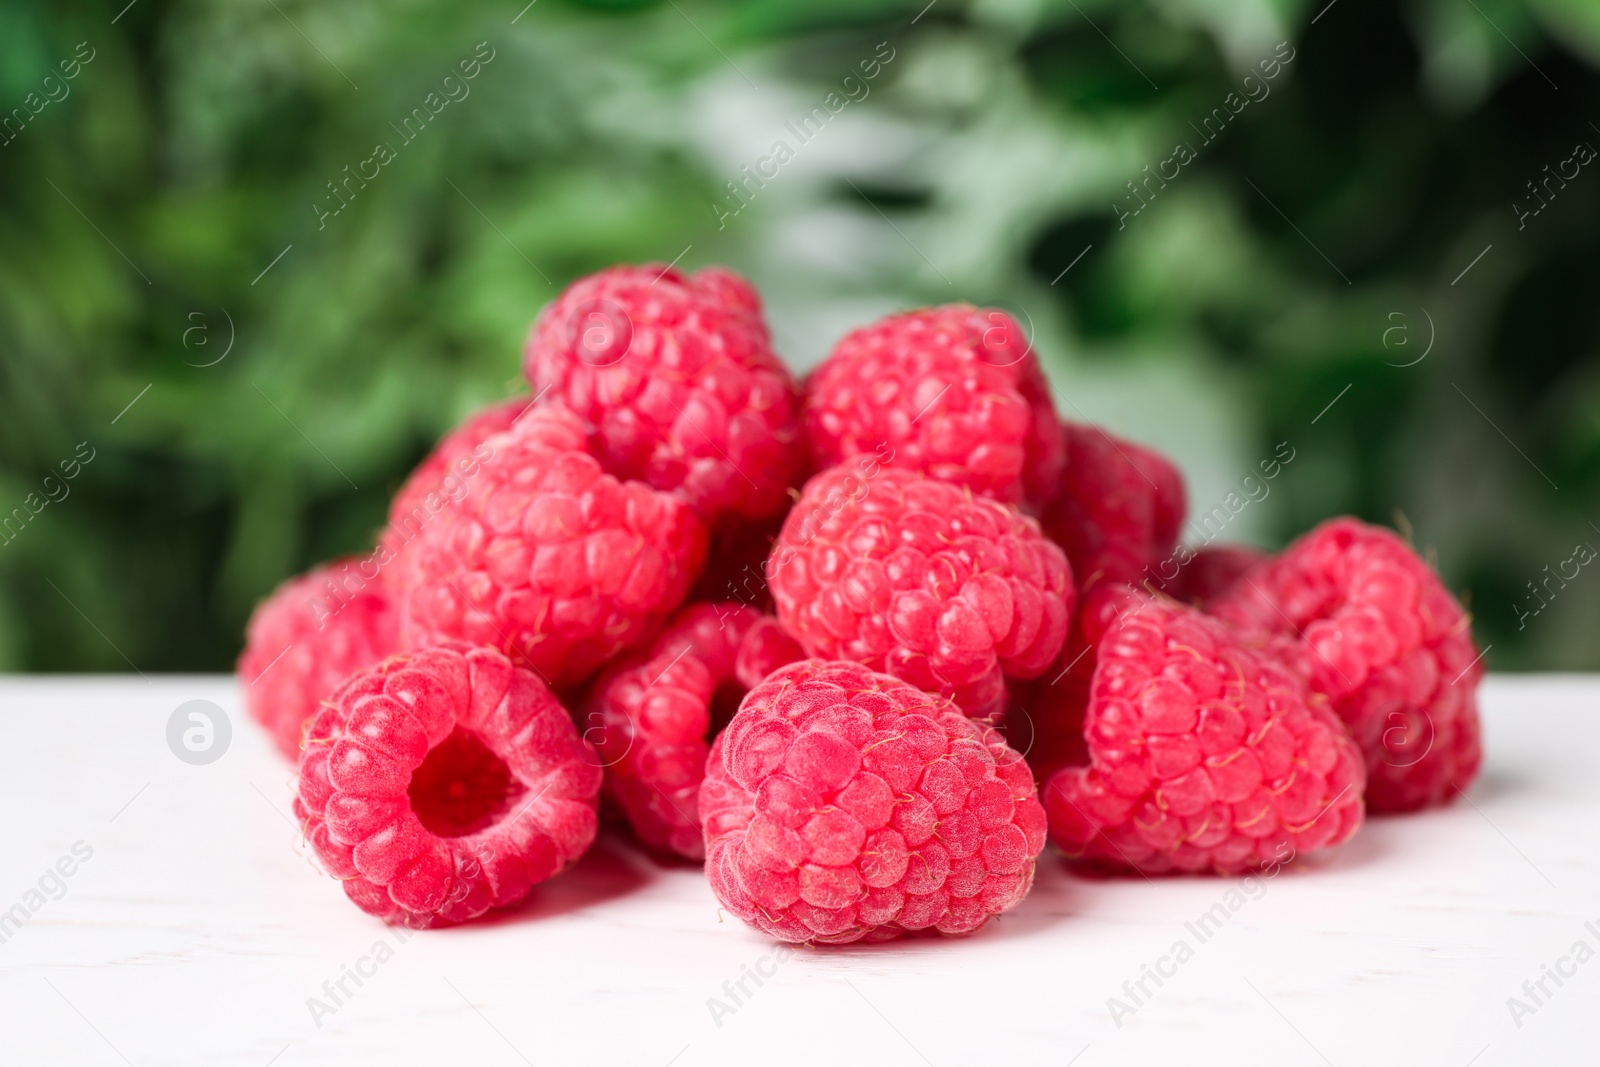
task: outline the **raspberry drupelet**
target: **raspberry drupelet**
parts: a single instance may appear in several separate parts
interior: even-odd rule
[[[587,849],[595,837],[601,772],[598,758],[541,679],[492,649],[449,643],[394,657],[349,679],[308,727],[295,810],[318,857],[358,907],[391,923],[420,927],[461,922],[522,899],[533,885],[559,872]]]
[[[270,733],[279,750],[292,760],[298,758],[304,726],[339,685],[352,674],[375,664],[396,650],[396,616],[375,569],[369,578],[362,573],[367,560],[347,559],[332,562],[286,582],[257,605],[251,617],[238,666],[249,714]]]
[[[800,465],[800,389],[773,350],[757,292],[744,278],[724,268],[710,267],[689,275],[660,264],[613,267],[576,281],[538,315],[524,350],[524,369],[536,397],[574,411],[593,429],[595,454],[609,473],[678,494],[714,526],[727,517],[756,521],[782,512]]]
[[[1169,571],[1186,509],[1186,493],[1182,476],[1170,461],[1151,449],[1111,435],[1096,425],[1066,423],[1067,457],[1065,474],[1054,497],[1041,513],[1041,525],[1047,535],[1064,549],[1082,591],[1099,582],[1122,582],[1142,587],[1147,581],[1159,580],[1164,564]]]
[[[649,648],[612,664],[601,673],[580,708],[579,724],[598,751],[606,770],[605,793],[616,801],[638,838],[648,847],[696,861],[705,857],[697,802],[710,740],[728,722],[748,687],[741,679],[759,670],[757,681],[781,664],[801,657],[800,648],[761,613],[736,603],[698,603],[684,608]]]
[[[893,467],[840,468],[820,473],[807,484],[778,538],[766,567],[780,622],[812,656],[853,660],[897,676],[927,691],[951,697],[968,714],[979,718],[1000,713],[1005,705],[1005,677],[1028,678],[1043,672],[1062,645],[1075,596],[1071,571],[1061,550],[1042,535],[1036,523],[1013,506],[979,496],[966,488]]]
[[[897,313],[846,335],[806,382],[805,433],[817,467],[842,464],[858,455],[876,454],[881,461],[970,488],[976,493],[1007,502],[1042,505],[1053,492],[1064,462],[1063,440],[1047,382],[1020,325],[1006,312],[958,304]]]
[[[1424,560],[1393,532],[1346,517],[1322,523],[1222,595],[1208,610],[1248,632],[1271,634],[1277,646],[1288,645],[1315,692],[1326,694],[1360,746],[1368,763],[1367,804],[1374,813],[1404,811],[1446,802],[1472,782],[1482,759],[1476,693],[1483,671],[1467,614]]]
[[[966,717],[951,703],[855,663],[807,660],[782,668],[749,693],[731,723],[713,745],[700,795],[710,884],[722,905],[748,924],[782,941],[829,943],[888,940],[917,930],[966,935],[1020,901],[1031,886],[1036,858],[1045,843],[1045,822],[1028,767],[992,730]]]
[[[1225,624],[1163,597],[1148,597],[1125,586],[1103,586],[1085,596],[1081,629],[1095,656],[1084,723],[1088,765],[1064,768],[1052,776],[1043,792],[1053,841],[1071,856],[1152,874],[1174,871],[1236,873],[1275,864],[1347,840],[1362,824],[1364,773],[1360,753],[1322,696],[1309,692],[1298,674],[1269,654],[1245,647]]]
[[[498,648],[558,687],[578,684],[618,653],[648,638],[680,604],[703,562],[706,536],[703,525],[683,502],[638,482],[623,482],[603,472],[588,450],[587,433],[574,414],[555,408],[536,407],[481,443],[490,455],[463,485],[459,499],[433,517],[401,548],[389,571],[399,611],[401,647],[415,648],[444,638]]]

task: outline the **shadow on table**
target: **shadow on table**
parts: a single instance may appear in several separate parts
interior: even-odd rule
[[[680,871],[698,871],[699,864],[666,858],[642,848],[623,828],[603,824],[595,843],[571,869],[534,888],[523,904],[490,913],[469,925],[469,929],[555,918],[632,894]],[[986,941],[1035,936],[1042,931],[1082,917],[1087,899],[1106,883],[1159,885],[1201,879],[1222,885],[1245,876],[1177,874],[1151,876],[1071,862],[1051,846],[1039,857],[1033,889],[1016,907],[985,926],[980,936]],[[1279,873],[1288,879],[1316,878],[1323,868],[1356,869],[1380,862],[1403,844],[1403,836],[1424,831],[1423,821],[1452,809],[1435,808],[1409,814],[1371,817],[1367,826],[1342,846],[1326,852],[1292,860]],[[939,937],[914,937],[880,944],[843,946],[852,954],[897,954],[939,950],[957,942]],[[1491,802],[1526,789],[1528,782],[1499,772],[1485,775],[1471,790],[1473,803]],[[825,955],[832,950],[823,945],[819,951]]]
[[[1480,806],[1494,804],[1517,794],[1528,792],[1539,783],[1528,777],[1508,772],[1502,769],[1491,769],[1483,772],[1473,784],[1468,787],[1466,795],[1472,803]],[[1463,801],[1457,796],[1453,804],[1462,805]]]
[[[534,887],[524,901],[511,907],[493,911],[467,925],[470,929],[551,919],[637,892],[664,875],[665,868],[648,861],[633,844],[617,831],[603,826],[593,846],[568,870]]]
[[[1033,893],[1012,914],[1020,913],[1041,899],[1049,910],[1058,910],[1052,897],[1060,897],[1059,910],[1066,912],[1075,907],[1081,912],[1085,897],[1103,885],[1171,885],[1201,881],[1224,887],[1247,878],[1317,878],[1322,871],[1335,867],[1346,871],[1378,862],[1395,850],[1397,842],[1389,827],[1399,830],[1406,819],[1426,819],[1428,811],[1406,816],[1369,817],[1368,823],[1344,844],[1304,856],[1292,856],[1270,874],[1259,871],[1234,874],[1174,871],[1150,876],[1132,870],[1073,861],[1051,847],[1041,856]],[[1406,833],[1416,832],[1404,827]]]

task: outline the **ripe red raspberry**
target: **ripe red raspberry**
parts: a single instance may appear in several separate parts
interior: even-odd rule
[[[1314,691],[1327,695],[1365,754],[1368,774],[1367,804],[1375,812],[1405,811],[1446,801],[1473,781],[1482,759],[1476,689],[1483,672],[1466,613],[1429,566],[1395,534],[1348,517],[1324,522],[1232,588],[1209,610],[1238,626],[1290,641]]]
[[[1101,581],[1130,583],[1142,587],[1146,581],[1156,580],[1163,564],[1172,558],[1186,510],[1185,489],[1181,474],[1168,460],[1152,450],[1113,436],[1097,426],[1066,423],[1067,459],[1065,475],[1053,500],[1043,511],[1040,522],[1047,535],[1064,548],[1082,591]]]
[[[400,613],[402,647],[414,648],[437,639],[457,639],[498,648],[558,687],[579,683],[615,654],[649,637],[680,603],[704,559],[705,530],[686,504],[637,482],[624,482],[604,473],[587,449],[586,434],[577,417],[560,409],[539,407],[481,443],[491,455],[465,484],[459,501],[434,516],[399,553],[390,571]]]
[[[910,471],[870,466],[858,473],[842,467],[822,472],[808,483],[780,533],[767,568],[780,622],[812,656],[853,660],[897,676],[922,689],[953,698],[968,714],[979,718],[1003,711],[1006,677],[1028,678],[1042,673],[1061,646],[1074,600],[1073,576],[1060,549],[1044,538],[1035,522],[1012,506],[979,496],[966,489]]]
[[[269,731],[278,748],[291,759],[298,759],[304,725],[347,677],[376,663],[393,652],[397,643],[395,615],[380,583],[361,575],[363,561],[351,559],[332,562],[286,582],[255,607],[248,626],[246,644],[238,662],[238,672],[245,685],[246,706],[251,716]]]
[[[311,723],[301,760],[296,812],[317,855],[359,908],[388,922],[418,927],[461,922],[522,899],[533,885],[555,874],[584,853],[595,837],[601,771],[593,749],[579,737],[566,712],[539,678],[492,649],[450,643],[391,658],[349,679]]]
[[[1059,771],[1043,791],[1053,840],[1070,855],[1151,873],[1211,870],[1228,874],[1274,864],[1348,839],[1362,823],[1364,778],[1361,755],[1321,695],[1309,693],[1301,677],[1274,657],[1245,647],[1225,624],[1162,597],[1147,597],[1125,587],[1103,587],[1085,597],[1083,633],[1093,644],[1096,661],[1089,686],[1085,732],[1090,764]]]
[[[541,312],[530,333],[524,356],[525,372],[536,395],[568,407],[595,428],[595,452],[609,473],[677,493],[712,523],[726,514],[757,520],[781,512],[800,463],[799,390],[788,370],[774,353],[755,288],[730,270],[709,267],[690,276],[658,264],[614,267],[577,280]]]
[[[752,624],[741,641],[735,663],[735,675],[745,690],[753,688],[776,670],[806,657],[803,649],[781,626],[773,616],[761,615]]]
[[[1068,630],[1068,637],[1056,662],[1035,681],[1013,684],[1002,727],[1009,743],[1023,753],[1042,788],[1058,769],[1090,762],[1083,731],[1095,660],[1092,643],[1083,636],[1086,621],[1097,635],[1105,624],[1090,621],[1083,610],[1078,612]],[[1241,574],[1268,558],[1265,553],[1244,546],[1224,545],[1192,552],[1181,549],[1172,562],[1183,561],[1171,580],[1152,582],[1175,600],[1199,607],[1231,586]],[[1117,604],[1116,598],[1104,594],[1094,598],[1094,606],[1102,610],[1108,604]]]
[[[1175,600],[1203,608],[1229,590],[1242,576],[1267,560],[1268,554],[1251,547],[1240,545],[1217,545],[1189,553],[1180,548],[1180,565],[1174,578],[1165,582],[1158,580],[1154,583]]]
[[[1045,821],[1028,768],[994,731],[965,717],[952,704],[854,663],[807,660],[781,669],[748,694],[733,720],[713,746],[700,796],[710,884],[720,903],[748,924],[783,941],[836,943],[886,939],[930,928],[946,934],[968,934],[1021,900],[1031,886],[1035,859],[1044,845]]]
[[[859,455],[876,455],[880,461],[971,488],[976,493],[1011,503],[1043,504],[1053,492],[1065,459],[1062,435],[1047,383],[1020,325],[1004,312],[961,304],[921,309],[889,316],[846,335],[806,383],[805,433],[817,466],[837,465]]]
[[[640,840],[648,846],[695,860],[704,859],[704,846],[698,813],[698,792],[705,770],[709,741],[732,717],[747,688],[735,664],[749,658],[764,662],[779,654],[770,619],[743,605],[700,603],[684,608],[648,650],[619,660],[600,675],[582,706],[579,721],[607,769],[605,792],[616,801]],[[789,659],[799,658],[799,649],[789,640]],[[746,647],[760,629],[756,644]]]
[[[391,501],[388,523],[381,538],[388,555],[380,548],[380,563],[387,565],[389,556],[415,537],[420,529],[464,494],[466,485],[481,470],[481,464],[493,458],[492,446],[485,444],[494,436],[508,431],[530,405],[530,398],[521,396],[486,406],[473,414],[442,438],[433,450],[406,479]]]

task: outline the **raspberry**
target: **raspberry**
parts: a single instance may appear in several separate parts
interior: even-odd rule
[[[1061,550],[1044,538],[1035,522],[1012,506],[972,494],[970,490],[909,471],[869,464],[859,472],[840,467],[823,472],[810,480],[782,529],[766,568],[781,624],[813,657],[850,659],[955,700],[968,714],[982,717],[1002,712],[1005,700],[1004,676],[1028,678],[1042,673],[1061,646],[1074,598],[1072,575]]]
[[[511,905],[580,856],[594,840],[601,773],[597,758],[543,682],[496,651],[454,642],[391,658],[350,678],[331,698],[308,727],[295,810],[317,855],[359,908],[386,921],[418,927],[467,921],[491,908]]]
[[[395,615],[381,586],[360,575],[361,561],[351,559],[332,562],[284,583],[256,607],[248,624],[246,645],[238,660],[238,673],[246,685],[246,705],[251,716],[268,730],[280,750],[291,759],[298,759],[304,725],[347,676],[375,664],[395,650],[397,640]]]
[[[1045,820],[1026,764],[989,729],[965,717],[952,704],[855,663],[808,660],[782,668],[749,693],[732,721],[713,746],[700,796],[710,884],[722,905],[750,925],[784,941],[836,943],[891,938],[930,928],[946,934],[968,934],[1021,900],[1031,886],[1035,861],[1045,839]]]
[[[1002,727],[1009,743],[1025,756],[1042,791],[1056,771],[1071,766],[1083,766],[1090,762],[1084,727],[1096,661],[1095,646],[1106,627],[1124,608],[1124,597],[1133,591],[1124,583],[1100,583],[1086,595],[1069,628],[1067,638],[1056,661],[1037,679],[1012,685]]]
[[[1157,452],[1113,436],[1097,426],[1064,423],[1068,454],[1065,476],[1056,495],[1040,517],[1046,534],[1064,548],[1082,590],[1102,581],[1123,582],[1140,586],[1155,576],[1172,555],[1186,510],[1184,481],[1175,467]]]
[[[1239,627],[1289,640],[1313,690],[1327,696],[1365,754],[1368,773],[1367,804],[1375,812],[1403,811],[1444,802],[1471,783],[1481,762],[1476,689],[1483,673],[1468,616],[1428,566],[1395,533],[1345,517],[1322,523],[1224,594],[1210,610]]]
[[[973,492],[1004,501],[1043,504],[1054,490],[1064,463],[1064,446],[1048,385],[1020,325],[1004,312],[961,304],[921,309],[890,316],[846,335],[806,382],[805,430],[808,443],[818,466],[837,465],[857,455],[875,455],[883,462],[972,488]]]
[[[388,523],[381,538],[389,554],[379,556],[383,564],[436,515],[464,494],[466,483],[476,475],[482,463],[493,458],[492,447],[485,444],[489,439],[510,429],[530,405],[529,397],[517,397],[481,408],[440,440],[434,449],[408,477],[391,501]]]
[[[746,280],[723,268],[708,268],[689,276],[658,264],[614,267],[576,281],[541,312],[531,331],[524,354],[524,370],[536,394],[571,409],[595,429],[595,452],[609,473],[678,494],[712,523],[727,514],[756,520],[782,511],[799,465],[799,389],[772,349],[758,294]]]
[[[1085,728],[1089,765],[1062,769],[1051,778],[1044,792],[1053,840],[1070,855],[1155,874],[1174,870],[1234,873],[1274,864],[1348,839],[1362,823],[1363,766],[1359,752],[1321,695],[1309,693],[1299,675],[1273,657],[1243,646],[1225,624],[1162,597],[1148,598],[1128,588],[1107,586],[1085,596],[1083,631],[1097,658],[1089,685]]]
[[[799,650],[765,617],[742,605],[698,603],[684,609],[649,649],[612,665],[596,680],[579,717],[607,769],[605,793],[617,802],[639,839],[649,847],[699,861],[705,856],[696,797],[705,771],[708,742],[732,716],[747,688],[735,664],[748,658],[771,666],[760,677],[781,663],[799,657]],[[788,641],[789,657],[773,661],[784,653],[780,641]],[[760,628],[763,633],[753,645],[748,641]]]
[[[741,641],[735,663],[734,673],[746,691],[758,685],[777,669],[806,657],[803,649],[772,616],[761,615],[753,622]]]
[[[1173,579],[1164,582],[1157,579],[1155,584],[1174,599],[1203,608],[1229,590],[1245,574],[1269,558],[1266,553],[1244,545],[1219,545],[1188,553],[1180,548],[1180,556],[1187,555]]]
[[[433,517],[401,550],[390,572],[401,616],[401,647],[414,648],[437,639],[459,639],[500,649],[556,686],[575,685],[622,650],[648,638],[680,603],[703,561],[706,531],[685,504],[638,482],[622,482],[604,473],[588,450],[583,426],[570,412],[542,407],[530,410],[508,429],[485,438],[481,446],[490,456],[464,484],[459,500]]]

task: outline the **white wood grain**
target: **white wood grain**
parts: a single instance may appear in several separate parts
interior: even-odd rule
[[[659,868],[614,836],[511,914],[456,930],[419,932],[395,948],[391,931],[356,911],[308,859],[288,808],[292,773],[240,713],[237,688],[228,677],[0,679],[0,786],[6,846],[0,857],[0,911],[18,903],[77,841],[94,852],[0,949],[0,1063],[277,1065],[394,1063],[541,1064],[1027,1064],[1395,1064],[1448,1066],[1595,1062],[1600,959],[1585,963],[1517,1026],[1506,1002],[1583,939],[1599,951],[1600,846],[1600,678],[1493,677],[1485,687],[1488,764],[1468,803],[1411,817],[1375,819],[1337,855],[1284,871],[1202,944],[1186,927],[1241,883],[1219,879],[1086,878],[1047,852],[1033,894],[1014,912],[971,939],[799,952],[779,963],[772,944],[720,915],[698,870]],[[166,749],[165,720],[180,702],[214,699],[234,718],[233,747],[214,765],[187,766]],[[1195,952],[1118,1027],[1107,1003],[1183,938]],[[333,1014],[315,1021],[306,1002],[384,941],[393,951]],[[756,963],[772,976],[718,1020],[706,1002]]]

